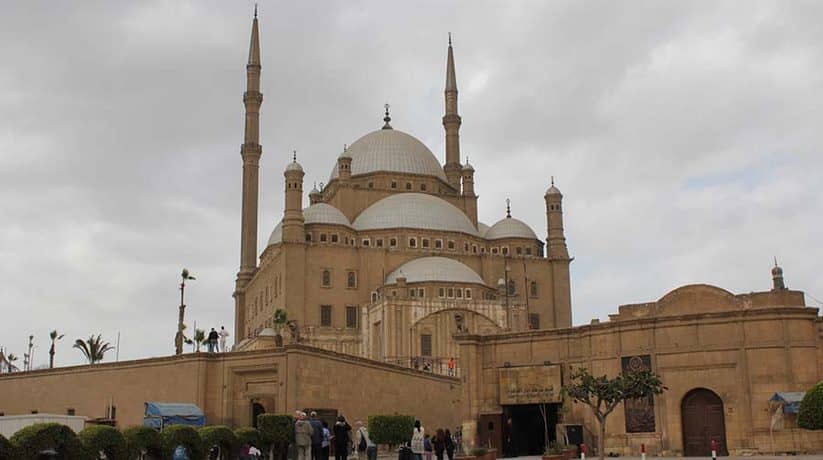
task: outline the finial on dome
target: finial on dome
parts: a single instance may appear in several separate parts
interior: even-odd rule
[[[554,183],[554,176],[551,176],[551,186],[552,186],[556,185]]]
[[[296,163],[296,150],[293,150],[293,162]]]
[[[448,32],[448,42],[449,46],[452,46],[452,41],[451,32]]]
[[[383,119],[385,123],[382,129],[393,129],[391,125],[390,124],[391,118],[389,112],[390,105],[387,103],[385,104],[384,105],[385,111],[385,115]]]
[[[776,257],[774,257],[774,266],[771,271],[773,282],[773,290],[782,290],[786,289],[785,282],[783,276],[783,270],[778,264]]]
[[[507,218],[511,218],[511,210],[510,206],[511,200],[507,198],[506,201],[506,216]]]
[[[255,3],[254,8],[254,18],[256,19],[258,15],[258,5],[259,4]]]

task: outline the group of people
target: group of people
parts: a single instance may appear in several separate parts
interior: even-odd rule
[[[350,452],[354,452],[358,458],[363,454],[367,460],[377,460],[377,445],[371,441],[367,428],[361,421],[356,422],[357,430],[352,434],[352,428],[343,415],[338,416],[337,420],[330,430],[328,423],[317,418],[317,413],[313,411],[308,416],[305,412],[299,411],[295,413],[295,438],[296,460],[329,460],[332,448],[336,460],[347,460]]]
[[[227,352],[227,338],[230,334],[226,331],[224,326],[221,327],[219,332],[212,328],[206,338],[206,342],[207,348],[209,353],[220,352]]]
[[[414,460],[431,460],[434,454],[438,460],[444,460],[444,456],[448,456],[448,460],[453,460],[456,448],[461,444],[459,437],[459,431],[454,437],[449,429],[438,428],[433,436],[425,432],[419,420],[415,421],[411,439],[409,446],[414,457]]]

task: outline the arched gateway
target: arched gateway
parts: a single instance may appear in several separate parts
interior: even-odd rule
[[[717,441],[717,455],[728,455],[726,439],[723,403],[720,397],[709,389],[698,388],[691,391],[684,396],[681,405],[683,440],[683,456],[709,456],[711,452],[711,441]]]

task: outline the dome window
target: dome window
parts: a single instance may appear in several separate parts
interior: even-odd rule
[[[515,248],[516,254],[518,255],[522,255],[522,247],[519,247],[519,246]]]
[[[427,187],[425,183],[421,183],[420,186],[420,191],[426,191],[427,189]]]
[[[443,249],[443,240],[441,239],[436,239],[435,242],[435,249]]]
[[[424,249],[430,248],[430,239],[428,238],[422,238],[421,240],[421,244],[422,248],[426,248]]]
[[[374,187],[374,182],[370,182],[372,181],[368,182],[368,185],[367,185],[369,189],[373,189]]]
[[[465,298],[468,299],[472,299],[472,291],[470,288],[466,288],[465,291]]]
[[[306,233],[305,236],[305,240],[306,242],[310,242],[312,241],[312,237],[311,233]]]
[[[331,234],[331,243],[338,243],[339,241],[339,235],[335,233],[336,234]]]
[[[382,248],[384,243],[384,240],[381,238],[377,238],[375,242],[375,246],[378,248]]]
[[[443,287],[439,287],[441,288],[438,288],[438,297],[440,298],[444,298],[445,296],[445,290]]]
[[[396,189],[397,187],[397,182],[395,181],[391,181],[391,187],[392,189]]]
[[[417,239],[414,237],[410,237],[408,240],[408,247],[412,248],[416,248],[417,246]]]
[[[418,297],[420,298],[424,298],[425,296],[425,288],[418,288]]]
[[[449,240],[448,243],[448,249],[450,250],[454,250],[455,248],[455,241],[453,240]]]
[[[525,250],[526,255],[530,256],[531,254],[532,256],[532,249],[531,247],[527,247]]]
[[[475,244],[473,244],[472,247],[472,253],[477,254],[478,252],[478,246]]]
[[[361,242],[361,245],[364,247],[369,247],[370,245],[370,239],[368,238],[363,238]]]
[[[509,253],[509,248],[506,246],[505,246],[501,248],[501,253],[504,255],[508,255]]]
[[[327,240],[327,235],[325,233],[321,233],[320,236],[320,242],[326,242]]]
[[[395,238],[390,238],[389,243],[390,247],[392,248],[396,248],[397,246],[397,239]]]
[[[408,182],[405,184],[405,188],[407,191],[411,191],[412,189],[412,183]]]
[[[455,294],[456,294],[456,298],[461,299],[462,299],[463,295],[463,293],[462,289],[457,288]]]
[[[492,247],[491,249],[491,253],[496,255],[497,253],[498,255],[499,249],[496,247]]]

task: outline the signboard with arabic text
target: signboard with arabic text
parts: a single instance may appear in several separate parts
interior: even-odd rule
[[[499,389],[500,395],[499,399],[501,405],[552,403],[561,403],[562,399],[560,394],[561,386],[561,370],[559,365],[554,365],[544,366],[507,367],[499,369]]]

